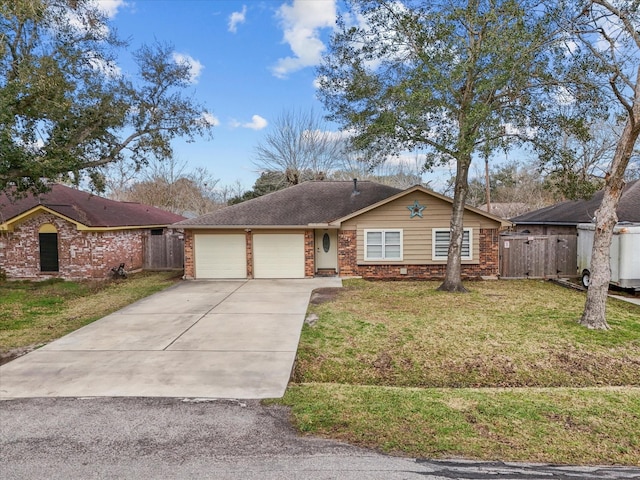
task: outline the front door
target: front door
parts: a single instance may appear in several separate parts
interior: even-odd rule
[[[315,230],[315,241],[316,253],[315,257],[316,267],[316,271],[320,270],[331,269],[337,272],[337,230]]]

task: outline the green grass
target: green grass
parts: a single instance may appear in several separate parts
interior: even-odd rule
[[[334,302],[312,307],[321,319],[315,326],[304,328],[294,375],[295,382],[321,382],[418,387],[482,387],[640,385],[640,307],[612,300],[608,306],[609,331],[590,331],[576,323],[584,306],[584,295],[547,282],[527,281],[469,282],[470,294],[452,294],[435,291],[436,283],[371,283],[356,281],[346,283],[347,287]]]
[[[584,294],[542,281],[468,282],[469,294],[450,294],[436,291],[437,282],[380,282],[348,281],[334,301],[310,307],[320,317],[316,324],[303,328],[293,380],[282,402],[291,406],[294,421],[300,430],[390,452],[422,457],[449,457],[594,464],[598,463],[640,465],[640,307],[620,301],[609,300],[607,313],[611,331],[586,330],[577,323],[584,306]]]
[[[567,464],[607,464],[640,465],[640,389],[627,387],[604,389],[536,388],[514,389],[419,389],[328,384],[291,385],[281,403],[291,406],[294,422],[301,431],[395,454],[427,458],[460,457],[490,460],[527,461]]]
[[[95,281],[75,282],[56,279],[39,282],[19,281],[10,281],[0,282],[0,354],[30,348],[53,340],[144,297],[161,290],[174,283],[176,279],[176,272],[156,272],[131,275],[128,279],[119,281]]]

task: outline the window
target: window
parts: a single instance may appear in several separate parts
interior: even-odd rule
[[[330,237],[328,233],[324,233],[322,241],[323,245],[323,249],[325,253],[328,253],[330,249],[331,244],[330,239]]]
[[[402,261],[402,230],[365,230],[365,261],[376,260],[389,260]]]
[[[450,240],[450,229],[433,229],[432,234],[432,260],[446,260],[448,257],[448,251]],[[463,236],[461,258],[463,260],[472,260],[472,228],[465,228],[463,232]]]

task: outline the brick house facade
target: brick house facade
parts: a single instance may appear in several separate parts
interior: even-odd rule
[[[127,270],[142,269],[143,253],[142,246],[144,230],[120,230],[89,232],[78,231],[75,225],[50,213],[44,213],[35,216],[22,223],[11,232],[0,232],[0,265],[10,278],[36,278],[59,277],[69,279],[96,279],[108,277],[111,269],[125,262]],[[41,271],[39,240],[39,233],[43,225],[53,226],[57,232],[58,254],[58,271]]]
[[[167,226],[184,217],[143,204],[113,201],[61,185],[53,185],[50,192],[37,196],[28,196],[15,199],[0,191],[0,247],[0,268],[8,278],[38,279],[55,277],[67,279],[98,279],[110,277],[111,269],[124,262],[127,271],[138,270],[143,267],[145,236],[165,232]]]
[[[443,279],[445,275],[446,264],[427,265],[422,264],[374,265],[358,264],[356,231],[350,230],[339,232],[338,266],[341,277],[360,277],[370,279],[400,280],[405,279]],[[499,258],[498,229],[480,229],[480,258],[477,264],[461,264],[462,278],[496,277],[499,273]]]
[[[331,275],[377,279],[440,279],[445,275],[451,205],[451,199],[419,186],[401,190],[369,182],[356,183],[323,181],[305,183],[219,210],[199,218],[186,220],[175,225],[185,230],[185,278],[223,278],[226,273],[232,271],[235,278],[298,278]],[[496,277],[499,273],[499,232],[510,223],[473,207],[466,207],[464,224],[466,252],[462,261],[463,278]],[[258,250],[256,242],[269,237],[283,239],[279,249],[272,241],[268,250]],[[378,242],[387,235],[396,241],[389,246]],[[269,272],[261,267],[266,263],[271,265]],[[288,267],[292,262],[297,266],[293,269]]]

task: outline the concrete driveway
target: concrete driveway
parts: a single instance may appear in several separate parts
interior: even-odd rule
[[[255,399],[281,397],[284,393],[291,371],[311,291],[316,288],[341,286],[341,280],[334,278],[292,280],[206,281],[188,281],[144,299],[0,367],[0,398],[45,397],[183,397]]]

